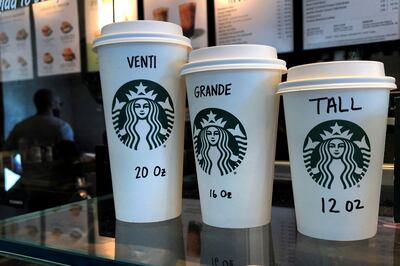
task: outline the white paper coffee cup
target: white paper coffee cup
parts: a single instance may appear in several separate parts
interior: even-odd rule
[[[273,47],[258,45],[228,45],[199,49],[190,54],[189,63],[184,66],[181,73],[186,77],[190,114],[203,221],[209,225],[228,228],[244,228],[260,226],[270,222],[272,190],[274,171],[275,148],[279,101],[279,97],[275,95],[282,73],[286,71],[286,63],[278,59],[276,51]]]
[[[180,68],[187,60],[190,47],[190,40],[183,36],[181,27],[172,23],[152,21],[135,21],[111,24],[104,27],[101,36],[94,41],[94,49],[98,51],[106,127],[110,157],[116,215],[118,220],[129,222],[153,222],[171,219],[180,215],[181,209],[185,98],[184,84],[179,75]]]
[[[393,78],[385,76],[383,63],[368,61],[338,61],[305,65],[292,68],[288,70],[288,81],[281,84],[278,93],[283,94],[295,208],[298,232],[308,236],[330,240],[357,240],[369,238],[376,235],[380,193],[389,96],[390,89],[396,88]]]

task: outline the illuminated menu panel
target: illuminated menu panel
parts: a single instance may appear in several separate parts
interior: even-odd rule
[[[272,46],[276,48],[278,52],[289,52],[293,51],[293,0],[215,0],[215,6],[214,6],[216,22],[216,39],[217,45],[234,44],[248,43],[255,44],[263,44]]]
[[[37,62],[38,76],[45,76],[70,73],[76,73],[81,71],[80,44],[80,40],[78,18],[78,11],[77,0],[51,0],[43,2],[37,3],[33,5],[33,12],[35,24]]]
[[[114,10],[115,22],[129,21],[136,20],[138,19],[138,15],[137,0],[116,0],[118,1],[114,1]]]
[[[85,17],[86,47],[87,67],[87,71],[92,72],[99,71],[99,64],[97,55],[92,49],[92,44],[96,37],[100,36],[101,28],[108,24],[113,23],[113,0],[85,0]]]
[[[0,15],[0,81],[13,81],[31,79],[33,78],[33,70],[32,53],[31,36],[29,14],[29,8],[23,8],[11,11],[3,12]]]
[[[168,21],[182,26],[184,35],[191,39],[192,47],[195,49],[208,46],[207,19],[207,0],[144,0],[144,16],[146,20]]]
[[[323,1],[317,0],[303,0],[304,49],[310,49],[330,47],[395,40],[400,39],[399,16],[399,0],[346,0],[348,1],[338,0]]]

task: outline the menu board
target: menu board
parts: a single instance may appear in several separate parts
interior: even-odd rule
[[[79,29],[77,0],[49,0],[49,1],[38,3],[33,5],[33,10],[35,25],[37,62],[38,76],[46,76],[60,74],[75,73],[81,71]]]
[[[33,78],[33,68],[32,53],[31,34],[29,16],[29,8],[21,8],[21,9],[10,11],[0,13],[0,75],[0,80],[4,82],[9,81],[24,80]]]
[[[185,36],[191,39],[192,47],[195,49],[208,46],[207,19],[207,0],[147,0],[144,3],[144,15],[145,19],[150,20],[168,21],[174,23],[181,25]]]
[[[235,44],[240,44],[244,43],[269,45],[275,47],[280,53],[293,51],[293,0],[215,0],[214,5],[216,25],[216,41],[217,45]]]
[[[117,0],[119,1],[114,1],[114,10],[115,22],[130,21],[139,19],[138,18],[138,11],[137,0]]]
[[[85,0],[85,21],[86,43],[87,71],[90,72],[94,72],[99,71],[99,66],[97,54],[92,50],[92,45],[95,38],[99,36],[101,31],[102,27],[108,24],[113,23],[113,0],[100,0],[102,1],[94,0]]]
[[[330,47],[395,40],[400,38],[399,16],[400,16],[399,8],[400,0],[346,0],[348,1],[337,0],[325,1],[303,0],[303,18],[304,32],[303,30],[304,49],[310,49]]]

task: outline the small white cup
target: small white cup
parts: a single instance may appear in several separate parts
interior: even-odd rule
[[[203,221],[209,225],[228,228],[245,228],[261,226],[270,222],[276,136],[279,102],[279,97],[275,95],[282,73],[286,71],[286,63],[278,59],[276,51],[273,47],[258,45],[230,45],[199,49],[190,54],[189,63],[184,66],[181,72],[186,78],[194,147]]]
[[[383,63],[368,61],[338,61],[299,66],[289,69],[287,81],[280,85],[278,93],[283,94],[294,198],[298,231],[304,235],[327,240],[359,240],[373,237],[377,230],[378,214],[388,107],[390,89],[396,88],[393,78],[385,76]]]
[[[188,53],[191,48],[189,39],[183,36],[181,27],[172,23],[152,21],[136,21],[111,24],[103,27],[101,36],[94,41],[94,49],[98,52],[106,126],[110,157],[116,215],[118,220],[129,222],[153,222],[171,219],[180,215],[181,209],[184,124],[185,102],[185,88],[179,73],[181,67],[187,60]]]

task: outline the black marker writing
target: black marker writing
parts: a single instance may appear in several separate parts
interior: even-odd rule
[[[217,96],[226,95],[230,95],[231,93],[231,87],[232,83],[228,83],[230,84],[218,84],[204,85],[200,85],[195,87],[194,94],[196,98],[202,97]]]
[[[325,111],[329,114],[330,113],[341,113],[345,112],[362,110],[362,107],[356,105],[353,97],[350,98],[351,102],[351,105],[346,107],[341,96],[337,96],[339,97],[324,97],[309,99],[309,102],[316,102],[317,104],[317,114],[322,114],[320,113],[324,110],[320,108],[326,107]]]
[[[155,55],[147,55],[145,56],[133,56],[127,57],[127,61],[130,68],[156,68],[157,66],[157,59]]]

